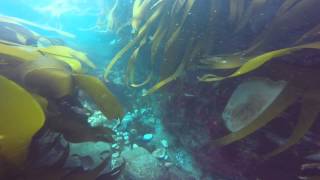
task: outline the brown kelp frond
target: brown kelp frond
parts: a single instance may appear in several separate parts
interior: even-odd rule
[[[67,64],[60,62],[56,60],[42,57],[40,59],[24,63],[23,63],[17,68],[16,73],[19,81],[27,88],[33,92],[49,97],[61,98],[72,93],[72,86],[73,86],[71,73],[69,68]]]
[[[303,34],[299,33],[293,33],[296,31],[301,32],[310,30],[314,25],[318,24],[319,20],[318,15],[317,17],[318,12],[316,7],[320,6],[320,1],[314,0],[307,1],[298,1],[288,8],[286,2],[280,7],[279,11],[275,16],[270,23],[266,29],[257,36],[251,46],[246,52],[249,54],[254,54],[258,52],[271,50],[281,48],[288,47],[288,44],[291,44],[295,42],[295,40],[299,39]],[[293,32],[289,38],[287,36],[288,32]],[[300,15],[303,14],[303,16]]]
[[[282,91],[274,101],[270,104],[268,108],[264,111],[254,120],[248,125],[238,131],[232,133],[221,138],[214,140],[211,145],[213,147],[217,147],[227,145],[231,143],[239,140],[246,137],[267,124],[268,123],[282,112],[288,108],[292,103],[296,101],[300,90],[288,84]]]
[[[127,85],[134,87],[139,87],[144,85],[150,81],[151,80],[151,76],[147,76],[147,78],[141,83],[136,83],[134,79],[135,79],[135,73],[136,61],[138,60],[138,56],[141,49],[142,48],[146,45],[147,41],[147,36],[145,36],[142,41],[141,41],[139,45],[133,52],[128,61],[128,65],[126,79]]]
[[[132,14],[132,18],[131,25],[133,30],[137,32],[140,28],[143,22],[146,15],[149,14],[152,6],[153,0],[135,0],[133,6]]]
[[[296,41],[295,44],[307,43],[308,42],[316,40],[314,39],[318,40],[320,32],[320,24],[317,25],[309,31],[307,32],[302,36],[301,37],[301,38]]]
[[[145,96],[146,96],[152,93],[153,93],[162,87],[175,80],[183,74],[188,63],[191,60],[196,56],[199,51],[201,47],[201,43],[197,41],[194,40],[194,41],[189,44],[188,43],[188,48],[187,48],[183,58],[178,67],[174,73],[168,77],[162,80],[153,86],[142,95]]]
[[[280,153],[286,150],[300,140],[310,128],[318,115],[320,111],[320,97],[318,94],[320,90],[319,86],[308,80],[320,75],[317,69],[312,69],[305,67],[298,67],[300,66],[286,64],[280,61],[276,62],[267,67],[274,70],[267,75],[273,78],[285,80],[289,83],[285,88],[266,110],[260,114],[257,118],[248,125],[241,129],[219,139],[213,141],[212,146],[221,146],[226,145],[241,139],[262,127],[273,119],[286,109],[290,105],[294,103],[298,99],[302,99],[300,112],[297,123],[291,135],[285,143],[273,151],[263,156],[263,158],[267,159]],[[316,47],[319,45],[312,44],[310,45],[306,45],[306,47]]]
[[[300,1],[298,0],[285,0],[279,9],[276,16],[281,16],[286,14],[284,13],[286,13],[294,6]]]
[[[199,63],[200,63],[198,67],[200,68],[207,69],[224,69],[224,70],[228,69],[232,69],[237,68],[243,65],[248,59],[244,57],[241,56],[241,54],[237,54],[233,55],[220,55],[199,59]]]
[[[121,59],[123,55],[138,43],[147,35],[150,29],[159,17],[161,15],[163,7],[165,6],[161,5],[160,5],[153,13],[149,19],[146,22],[139,30],[135,38],[132,40],[123,48],[116,54],[110,62],[105,69],[104,76],[104,77],[107,81],[108,76],[111,72],[111,70],[116,63]]]
[[[167,52],[169,48],[172,48],[173,43],[176,41],[179,36],[183,26],[194,4],[195,0],[186,0],[185,2],[185,6],[182,17],[181,21],[177,21],[178,25],[177,27],[170,36],[170,37],[167,41],[165,45],[165,53]]]
[[[84,92],[88,94],[103,113],[107,118],[111,120],[114,119],[122,118],[124,114],[124,110],[122,106],[117,99],[107,87],[97,78],[92,76],[81,74],[74,74],[73,76],[75,80],[75,84],[81,88]]]
[[[6,43],[0,42],[0,54],[5,55],[16,58],[17,60],[22,62],[25,61],[31,61],[35,59],[38,59],[41,55],[40,53],[36,52],[36,49],[32,47],[22,46],[18,46]]]
[[[133,87],[140,87],[145,85],[150,82],[153,76],[155,71],[154,66],[156,63],[157,55],[160,50],[162,42],[164,47],[163,50],[165,54],[169,54],[171,55],[165,55],[166,60],[162,62],[163,66],[166,64],[177,64],[176,59],[169,56],[174,56],[175,53],[179,53],[170,49],[176,46],[176,41],[180,38],[182,29],[189,15],[195,1],[193,0],[180,0],[175,2],[169,12],[168,10],[171,4],[167,1],[158,1],[153,4],[152,9],[153,11],[150,16],[146,21],[141,28],[138,24],[137,20],[133,18],[133,22],[138,30],[136,37],[126,46],[116,54],[107,67],[105,71],[105,78],[106,78],[114,64],[129,50],[134,46],[137,45],[139,46],[134,50],[129,60],[127,74],[126,78],[129,85]],[[136,83],[134,79],[135,70],[136,62],[139,57],[141,47],[150,44],[146,44],[149,36],[152,36],[150,64],[151,70],[147,75],[145,79],[140,83]],[[152,1],[135,1],[134,5],[133,10],[137,17],[140,13],[148,14],[147,11],[142,9],[149,7]],[[168,78],[176,70],[172,70],[168,71],[167,75],[161,75],[162,79]],[[159,23],[155,22],[159,20],[161,21]],[[166,26],[169,22],[170,26]],[[180,68],[182,72],[184,68]],[[170,21],[167,20],[170,18]]]
[[[25,159],[27,152],[29,144],[34,134],[43,126],[45,118],[44,114],[41,107],[33,97],[24,89],[19,85],[12,81],[0,75],[0,100],[0,108],[1,116],[0,120],[1,124],[0,131],[0,156],[4,158],[7,162],[16,166],[21,167]]]
[[[236,77],[247,73],[253,71],[258,68],[260,67],[269,61],[278,57],[284,56],[299,50],[304,49],[320,49],[320,43],[318,42],[314,42],[316,43],[312,43],[294,47],[277,50],[269,52],[263,54],[248,60],[235,72],[228,76],[222,77],[217,76],[213,74],[208,74],[198,78],[201,81],[209,82],[222,80],[228,78]]]
[[[107,20],[107,29],[112,32],[113,31],[118,31],[116,30],[117,28],[115,16],[115,12],[119,5],[119,0],[116,0],[113,6],[109,12]]]
[[[88,58],[86,54],[80,51],[77,51],[69,47],[65,46],[48,46],[50,47],[40,48],[39,47],[39,51],[42,53],[55,57],[56,59],[64,61],[68,63],[68,62],[75,61],[79,61],[83,63],[92,68],[94,68],[96,67],[92,61]]]
[[[157,55],[160,47],[161,42],[165,41],[164,40],[164,38],[168,30],[166,26],[167,20],[168,17],[169,19],[169,14],[165,13],[166,14],[163,14],[160,21],[159,26],[153,35],[152,34],[153,40],[151,45],[150,66],[150,71],[146,77],[144,81],[138,84],[134,83],[134,72],[132,71],[133,72],[129,74],[130,83],[129,83],[131,87],[141,87],[147,84],[151,81],[154,74],[154,66],[156,62]],[[131,59],[133,55],[136,59],[139,53],[136,48],[131,57]],[[144,40],[141,42],[144,46],[146,40]],[[135,68],[134,64],[133,66],[132,64],[132,68]],[[131,65],[128,65],[128,69],[130,66]]]
[[[312,90],[306,91],[303,97],[303,98],[301,106],[300,114],[298,118],[298,121],[293,131],[291,136],[288,138],[287,142],[271,152],[265,155],[264,156],[265,160],[280,153],[286,150],[293,145],[299,142],[306,133],[310,129],[317,117],[320,111],[320,97],[318,94],[320,89],[316,89],[316,91]]]
[[[184,55],[180,54],[186,50],[185,44],[189,44],[191,38],[200,38],[203,44],[200,51],[200,57],[205,57],[201,61],[201,65],[195,68],[204,69],[228,69],[236,68],[247,61],[260,54],[293,46],[293,42],[300,42],[316,35],[318,22],[317,13],[316,5],[320,5],[319,1],[313,0],[305,1],[287,0],[277,4],[278,7],[274,7],[274,16],[263,14],[268,12],[266,10],[272,3],[267,0],[255,0],[251,1],[239,0],[230,0],[226,1],[216,0],[204,2],[205,6],[193,0],[176,0],[172,2],[166,1],[142,1],[138,0],[134,2],[133,11],[134,16],[132,20],[133,26],[137,31],[133,40],[118,52],[106,67],[104,77],[107,78],[116,62],[122,58],[122,56],[132,50],[128,65],[126,77],[129,85],[133,87],[141,87],[147,85],[155,77],[160,76],[160,81],[166,79],[175,73]],[[139,67],[136,62],[141,53],[149,55],[151,60],[150,67],[151,70],[141,82],[134,80],[135,69]],[[247,36],[251,31],[256,31],[253,37],[239,45],[235,45],[230,36],[236,39],[243,35]],[[223,61],[211,62],[206,57],[217,57],[217,54],[225,54]],[[151,49],[150,54],[141,49],[144,45],[147,49]],[[264,18],[264,24],[256,24],[260,18]],[[194,59],[192,63],[196,64],[200,59]],[[155,64],[160,64],[160,67],[153,68]],[[208,80],[213,75],[206,75]],[[141,16],[142,13],[146,17],[134,18]],[[197,17],[205,17],[201,21]],[[224,28],[229,28],[231,29],[220,30]],[[290,37],[285,35],[291,33]],[[236,48],[228,49],[231,46]],[[281,40],[281,44],[277,42]],[[236,51],[237,55],[233,55]]]

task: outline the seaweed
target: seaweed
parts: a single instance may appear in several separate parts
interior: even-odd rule
[[[45,115],[40,106],[37,102],[32,96],[32,95],[19,85],[12,81],[0,75],[0,91],[1,89],[0,97],[1,101],[0,106],[1,112],[0,145],[0,156],[4,158],[9,163],[14,165],[20,167],[22,166],[25,159],[29,144],[34,134],[43,126],[45,119]]]

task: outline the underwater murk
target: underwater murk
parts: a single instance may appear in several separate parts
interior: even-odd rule
[[[320,180],[320,11],[320,0],[37,0],[0,0],[0,180],[209,180]]]

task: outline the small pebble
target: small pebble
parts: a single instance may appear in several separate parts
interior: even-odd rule
[[[173,166],[173,163],[171,162],[165,162],[164,165],[165,167],[169,167]]]
[[[111,155],[113,156],[111,157],[116,158],[120,156],[120,153],[118,152],[116,152]]]
[[[164,160],[166,160],[170,157],[168,155],[165,155]]]
[[[118,150],[120,147],[118,144],[113,144],[111,147],[114,149]]]
[[[132,148],[133,147],[134,148],[138,148],[139,146],[137,144],[133,144]]]
[[[119,141],[123,140],[123,137],[119,136],[117,137],[116,137],[115,141]]]
[[[166,140],[161,140],[161,143],[164,148],[168,148],[168,141]]]
[[[123,139],[126,140],[124,141],[129,140],[129,136],[124,136]]]
[[[128,132],[124,132],[123,135],[124,136],[128,136],[130,134]]]
[[[149,134],[144,134],[143,137],[144,142],[145,141],[149,141],[153,138],[153,134],[147,133]]]

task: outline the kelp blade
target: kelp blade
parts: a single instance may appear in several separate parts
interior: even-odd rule
[[[21,82],[28,88],[36,93],[49,97],[60,98],[71,94],[73,90],[73,81],[70,70],[67,64],[47,57],[43,57],[37,60],[24,63],[20,65],[16,72],[18,75]]]
[[[74,74],[74,78],[77,86],[79,86],[84,92],[88,94],[91,99],[95,102],[98,107],[107,118],[111,120],[112,119],[122,118],[124,114],[124,111],[122,106],[117,99],[112,93],[103,83],[103,82],[96,78],[97,77],[81,74]]]
[[[39,48],[39,51],[53,56],[57,58],[57,59],[62,58],[67,58],[77,60],[89,66],[89,67],[94,68],[96,67],[92,61],[87,57],[85,53],[78,51],[66,46],[48,46],[50,47],[43,48]]]
[[[245,63],[236,71],[230,75],[222,77],[223,76],[217,76],[213,74],[208,74],[198,78],[201,81],[210,82],[215,81],[219,81],[224,79],[229,78],[240,76],[250,72],[259,68],[263,65],[271,60],[294,52],[299,50],[306,49],[320,49],[320,42],[316,42],[314,43],[313,43],[287,48],[282,49],[268,52],[250,59]]]
[[[252,121],[252,123],[238,131],[227,135],[221,138],[214,140],[211,144],[212,147],[217,147],[227,145],[234,142],[242,139],[256,131],[264,126],[276,117],[282,112],[288,108],[298,97],[300,90],[288,84],[284,89],[278,96],[270,105],[266,110],[261,113],[256,119]]]
[[[263,156],[265,160],[276,155],[286,150],[292,146],[293,145],[299,142],[299,141],[311,127],[316,119],[320,111],[320,96],[318,95],[318,91],[314,92],[306,92],[303,98],[301,106],[300,114],[298,118],[298,121],[292,133],[292,134],[287,141],[287,142],[271,152]]]
[[[2,76],[0,76],[0,116],[0,120],[1,124],[0,129],[0,155],[4,157],[7,161],[15,165],[20,166],[22,165],[25,159],[29,144],[34,134],[43,126],[45,118],[44,114],[40,106],[33,98],[30,94],[21,87],[12,81],[9,80]]]

